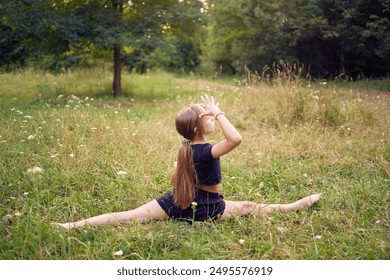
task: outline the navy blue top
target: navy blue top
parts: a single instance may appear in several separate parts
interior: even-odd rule
[[[198,178],[199,184],[210,186],[216,185],[222,181],[220,165],[220,158],[213,159],[211,151],[213,145],[207,143],[205,144],[198,144],[192,145],[193,151],[193,159]]]

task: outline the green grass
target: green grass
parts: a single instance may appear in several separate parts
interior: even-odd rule
[[[123,95],[115,100],[110,97],[111,72],[93,69],[73,72],[56,76],[29,71],[0,75],[0,259],[278,259],[389,259],[390,113],[390,95],[388,81],[351,84],[305,82],[254,86],[174,76],[164,73],[152,73],[146,76],[123,74]],[[181,139],[174,129],[174,116],[180,108],[198,100],[201,93],[213,94],[231,121],[243,135],[244,141],[237,149],[222,159],[223,177],[222,193],[228,200],[250,200],[262,203],[282,203],[292,201],[315,192],[324,192],[324,199],[311,209],[286,214],[274,213],[266,216],[233,218],[221,223],[204,222],[191,225],[181,222],[133,222],[127,226],[88,227],[68,232],[50,226],[50,222],[62,222],[84,218],[108,212],[132,209],[159,196],[170,189],[169,184]],[[219,129],[210,139],[215,142],[222,137]],[[35,166],[42,168],[42,173],[27,172]],[[119,176],[117,171],[127,171],[127,175]],[[123,256],[113,256],[119,250],[123,251]]]

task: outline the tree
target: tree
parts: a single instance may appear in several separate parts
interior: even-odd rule
[[[38,60],[45,56],[55,56],[57,59],[60,54],[64,55],[72,44],[78,41],[85,32],[86,27],[79,18],[66,11],[61,8],[63,1],[43,1],[35,0],[16,1],[4,0],[0,2],[0,22],[3,27],[2,32],[2,43],[6,46],[14,45],[12,52],[1,52],[0,57],[4,59],[11,55],[9,60],[5,59],[2,63],[9,64],[13,64],[17,62],[23,63],[28,60]]]
[[[229,74],[242,73],[247,67],[252,71],[261,71],[265,65],[272,65],[280,60],[290,61],[305,65],[306,69],[312,76],[330,78],[339,76],[356,78],[360,75],[367,76],[384,76],[390,72],[390,62],[389,49],[390,35],[389,30],[390,2],[386,0],[296,0],[289,1],[274,0],[215,0],[210,2],[212,6],[209,13],[208,35],[205,47],[204,61],[209,62],[215,67]]]
[[[320,0],[309,0],[302,10],[304,17],[308,19],[305,33],[300,37],[297,46],[298,57],[307,65],[311,65],[311,72],[316,76],[331,77],[349,77],[354,79],[360,76],[384,76],[390,72],[390,59],[389,50],[390,36],[389,32],[390,24],[390,2],[385,0],[362,0],[358,1]]]
[[[224,0],[222,1],[213,1],[209,14],[208,38],[207,47],[209,60],[213,61],[216,67],[221,67],[224,72],[229,73],[243,73],[245,68],[249,68],[253,71],[261,71],[265,65],[269,65],[284,58],[292,61],[297,60],[294,49],[297,40],[295,23],[294,19],[297,1],[269,0]]]
[[[156,0],[131,1],[115,0],[75,0],[71,1],[55,0],[1,0],[0,5],[0,32],[4,35],[0,41],[0,49],[4,50],[0,55],[0,62],[11,63],[16,50],[23,50],[26,55],[25,60],[31,62],[36,61],[41,64],[46,60],[50,70],[59,71],[79,62],[89,54],[93,56],[98,52],[113,52],[114,77],[113,82],[113,95],[117,96],[121,90],[121,66],[123,58],[131,56],[138,57],[138,68],[142,63],[146,66],[147,58],[158,46],[162,50],[168,45],[174,42],[173,46],[182,49],[190,49],[194,46],[190,38],[197,32],[193,32],[198,24],[193,18],[197,16],[186,11],[202,5],[199,1],[192,2],[173,0],[160,1]],[[172,38],[186,38],[187,42],[183,44]],[[17,48],[10,49],[14,44],[18,44]],[[171,43],[167,43],[164,38],[169,38]]]
[[[200,63],[201,45],[204,39],[204,35],[203,28],[207,23],[204,16],[207,9],[207,5],[200,1],[178,1],[176,4],[172,5],[164,12],[166,19],[162,27],[161,32],[163,36],[163,40],[159,40],[152,52],[145,57],[145,62],[148,67],[153,68],[153,67],[162,68],[169,71],[176,71],[189,72],[196,71]]]
[[[120,42],[116,41],[118,42],[114,42],[114,54],[113,58],[114,62],[114,73],[113,84],[112,88],[113,96],[116,97],[121,91],[121,67],[122,69],[121,60],[121,46]],[[119,1],[113,0],[113,8],[115,12],[116,16],[114,20],[116,23],[116,25],[121,25],[123,12],[123,2],[124,1],[120,0]]]
[[[261,72],[265,67],[282,60],[305,65],[307,71],[314,77],[335,77],[384,76],[390,72],[390,0],[210,0],[206,1],[196,0],[141,0],[71,0],[1,0],[0,5],[0,68],[11,69],[17,65],[37,65],[58,72],[73,66],[86,64],[87,58],[109,55],[113,60],[113,95],[117,96],[121,90],[121,74],[122,64],[129,70],[145,72],[152,67],[162,67],[169,70],[193,71],[201,64],[198,56],[202,55],[202,64],[229,74],[241,74],[247,70]]]

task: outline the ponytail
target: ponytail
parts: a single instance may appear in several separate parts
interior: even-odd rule
[[[177,162],[177,166],[172,178],[173,195],[175,199],[175,203],[182,209],[186,208],[192,203],[195,198],[196,194],[197,178],[195,167],[193,161],[193,151],[189,140],[185,140],[179,150],[178,155]]]
[[[197,131],[204,131],[199,117],[200,113],[200,109],[195,105],[191,105],[179,112],[175,120],[177,132],[185,138],[183,141],[178,153],[177,166],[172,176],[171,183],[173,190],[173,196],[174,196],[176,205],[183,209],[189,207],[195,198],[198,184],[197,175],[193,160],[193,151],[191,143],[195,136]]]

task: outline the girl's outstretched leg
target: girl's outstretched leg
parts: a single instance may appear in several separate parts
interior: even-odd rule
[[[247,201],[225,201],[226,206],[224,212],[218,220],[223,220],[228,217],[236,215],[241,216],[245,216],[251,214],[262,214],[267,213],[273,211],[283,212],[290,211],[295,211],[299,209],[309,207],[318,201],[322,198],[322,193],[311,195],[289,204],[258,204],[253,202]]]
[[[255,210],[256,213],[266,213],[272,211],[277,211],[281,212],[288,211],[295,211],[302,208],[307,208],[309,207],[321,199],[322,195],[322,193],[318,193],[320,194],[314,194],[301,199],[292,203],[288,204],[259,204],[257,208]]]
[[[108,213],[74,222],[64,223],[54,223],[57,225],[67,229],[82,227],[86,225],[93,225],[118,224],[125,224],[132,220],[138,220],[142,221],[147,220],[167,220],[168,216],[163,209],[162,209],[155,199],[143,205],[138,208],[131,210],[122,212]]]

